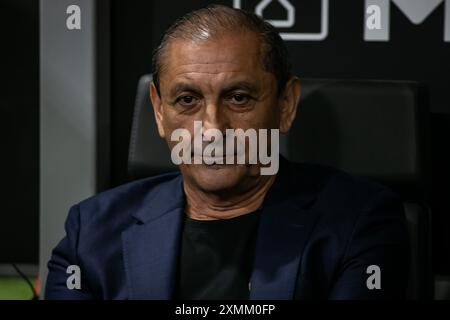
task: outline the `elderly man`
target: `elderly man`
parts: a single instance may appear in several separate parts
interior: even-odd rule
[[[240,152],[219,148],[231,140],[224,134],[231,129],[264,131],[287,133],[295,117],[301,90],[299,79],[291,75],[285,45],[275,29],[254,14],[222,6],[210,6],[185,15],[168,29],[153,57],[153,81],[149,89],[159,132],[173,151],[182,139],[188,148],[183,149],[179,166],[181,172],[135,181],[97,195],[72,207],[66,222],[66,236],[53,251],[46,288],[46,298],[60,299],[388,299],[404,297],[407,273],[407,237],[401,201],[389,190],[379,185],[353,177],[331,168],[308,164],[293,164],[282,158],[279,165],[261,161],[261,152],[252,158],[248,143]],[[264,149],[274,162],[278,162],[277,135],[256,135],[259,149]],[[215,152],[205,157],[205,142],[215,142]],[[200,145],[191,147],[190,142],[200,133]],[[209,129],[216,133],[214,138],[205,136]],[[78,270],[79,279],[72,277],[71,270]],[[173,135],[181,129],[189,135]],[[244,142],[253,138],[249,135],[244,137]],[[276,169],[264,171],[269,165]]]

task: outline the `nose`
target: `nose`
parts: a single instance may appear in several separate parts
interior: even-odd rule
[[[210,102],[206,105],[204,110],[202,119],[203,123],[203,130],[213,129],[217,129],[224,133],[225,133],[226,128],[229,128],[228,120],[225,113],[223,108],[221,108],[220,104],[218,101]]]

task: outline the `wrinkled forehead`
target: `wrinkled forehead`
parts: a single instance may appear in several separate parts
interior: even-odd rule
[[[249,32],[239,32],[235,34],[229,33],[215,36],[206,40],[197,40],[173,39],[169,44],[163,58],[163,67],[161,70],[160,77],[170,80],[182,74],[191,73],[195,73],[214,74],[222,72],[233,73],[246,73],[250,75],[255,75],[265,72],[262,62],[261,46],[261,41],[255,33]]]

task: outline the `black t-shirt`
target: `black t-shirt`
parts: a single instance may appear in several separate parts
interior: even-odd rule
[[[175,299],[249,299],[249,282],[252,269],[258,223],[260,212],[257,211],[230,219],[210,220],[196,220],[186,217],[183,229],[181,243],[181,253],[179,261],[177,285],[175,295]]]

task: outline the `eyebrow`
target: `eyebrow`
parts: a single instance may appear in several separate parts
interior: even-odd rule
[[[227,93],[240,89],[244,89],[250,92],[250,93],[254,93],[258,92],[259,88],[257,85],[248,81],[237,81],[229,84],[224,88],[222,90],[223,93]]]
[[[243,80],[245,81],[236,81],[226,85],[221,91],[221,95],[229,93],[235,90],[242,89],[246,90],[253,94],[259,91],[259,86],[251,82]],[[182,92],[189,92],[200,93],[201,91],[200,87],[196,86],[195,84],[183,82],[179,82],[172,87],[169,92],[170,96],[173,97],[177,95]]]
[[[178,93],[183,92],[201,92],[200,88],[197,86],[190,83],[180,82],[178,83],[177,83],[170,89],[169,94],[172,97],[177,95]]]

